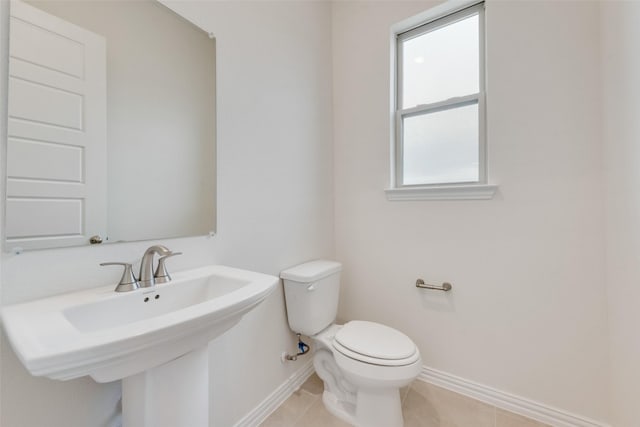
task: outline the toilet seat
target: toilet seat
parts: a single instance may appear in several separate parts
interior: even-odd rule
[[[420,355],[413,341],[405,335],[398,331],[385,325],[366,321],[351,321],[346,324],[336,333],[332,343],[333,348],[345,356],[364,363],[381,366],[405,366],[414,363],[420,359]]]

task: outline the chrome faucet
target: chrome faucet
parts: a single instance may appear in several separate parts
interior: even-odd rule
[[[165,263],[166,259],[173,256],[183,254],[180,252],[173,252],[164,246],[160,245],[156,245],[148,248],[145,252],[141,261],[139,279],[136,278],[132,271],[132,263],[114,262],[101,263],[100,266],[119,265],[124,266],[124,271],[119,283],[115,290],[117,292],[125,292],[135,290],[142,287],[149,287],[153,286],[157,283],[165,283],[170,282],[171,278],[166,268]],[[157,268],[154,273],[153,267],[154,265],[154,257],[156,254],[160,255]]]
[[[155,285],[156,279],[154,276],[154,256],[157,254],[164,258],[166,257],[181,254],[172,252],[164,246],[160,245],[155,245],[148,248],[145,252],[142,259],[140,267],[140,272],[138,281],[140,287],[150,287]]]

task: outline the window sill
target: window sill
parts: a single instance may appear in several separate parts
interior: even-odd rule
[[[389,201],[407,201],[430,200],[489,200],[493,198],[499,186],[487,184],[463,184],[459,185],[448,185],[421,187],[407,187],[386,189],[385,192]]]

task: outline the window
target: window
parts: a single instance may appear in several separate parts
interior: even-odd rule
[[[469,188],[477,195],[477,190],[492,192],[489,197],[460,197],[465,198],[491,198],[496,187],[487,185],[485,134],[484,77],[484,4],[480,3],[397,34],[396,43],[395,136],[393,190],[410,190],[409,193],[416,194],[416,189],[433,190],[442,194],[442,187]]]

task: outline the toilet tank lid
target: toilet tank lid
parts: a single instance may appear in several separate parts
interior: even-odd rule
[[[287,280],[304,283],[314,282],[330,275],[341,271],[342,267],[340,263],[334,261],[324,260],[316,260],[301,264],[291,268],[284,270],[280,273],[280,277]]]

